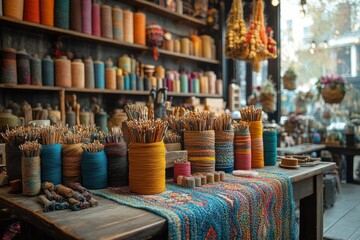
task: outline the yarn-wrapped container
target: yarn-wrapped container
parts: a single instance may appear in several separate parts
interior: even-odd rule
[[[77,144],[62,144],[62,166],[63,184],[65,185],[72,182],[77,182],[81,183],[81,157],[83,150],[80,143],[75,143]]]
[[[162,192],[166,190],[165,179],[166,176],[165,171],[166,166],[165,157],[165,147],[163,142],[145,143],[134,143],[132,141],[129,145],[129,185],[130,191],[139,194],[157,194]]]
[[[56,185],[61,184],[62,178],[62,169],[61,164],[62,166],[61,155],[61,144],[52,144],[50,145],[42,145],[41,152],[41,182],[51,182]]]
[[[177,180],[178,176],[191,176],[191,165],[189,161],[185,162],[175,162],[174,165],[174,176],[173,178],[175,183],[177,183]]]
[[[129,175],[127,153],[127,146],[124,140],[119,143],[105,143],[104,150],[107,157],[107,163],[108,187],[114,187],[127,186],[129,181],[128,179]]]
[[[215,171],[215,132],[212,130],[205,131],[184,131],[184,147],[188,152],[188,159],[191,163],[191,173],[202,172],[211,172]]]
[[[89,152],[83,151],[81,158],[82,183],[85,188],[92,189],[101,189],[107,187],[107,159],[104,150],[99,151],[101,152]]]
[[[38,156],[34,157],[22,157],[21,163],[22,175],[22,191],[23,195],[28,196],[34,196],[39,194],[41,189],[41,173],[40,162],[40,158],[41,157]]]
[[[244,131],[235,131],[234,142],[234,169],[237,170],[251,170],[251,138],[249,130]]]
[[[252,164],[252,168],[263,168],[264,166],[264,156],[263,137],[262,122],[260,121],[251,121],[250,124],[249,128],[251,137],[251,146]]]
[[[6,169],[9,180],[10,181],[17,179],[21,179],[22,177],[22,173],[21,162],[22,154],[19,148],[19,146],[14,146],[7,144],[5,145],[6,157]]]
[[[227,131],[215,131],[215,170],[218,171],[223,171],[227,173],[232,173],[234,169],[234,131],[229,130]]]

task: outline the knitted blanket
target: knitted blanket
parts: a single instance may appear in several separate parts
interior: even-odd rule
[[[168,220],[168,239],[275,239],[297,239],[297,225],[295,219],[292,185],[288,177],[280,173],[260,172],[259,177],[237,177],[227,174],[224,182],[204,185],[194,189],[179,187],[171,182],[167,183],[165,192],[154,195],[140,195],[131,193],[128,187],[116,188],[110,188],[91,191],[96,194],[122,204],[132,207],[144,209],[164,217]]]

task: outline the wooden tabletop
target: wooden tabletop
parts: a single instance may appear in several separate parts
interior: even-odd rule
[[[37,197],[26,197],[20,194],[8,194],[9,187],[2,187],[0,190],[0,203],[14,210],[15,214],[26,220],[47,234],[56,239],[100,239],[104,240],[125,239],[147,239],[151,238],[158,239],[160,235],[167,236],[167,223],[166,219],[157,215],[144,210],[124,206],[106,199],[96,196],[94,197],[99,201],[99,206],[79,211],[64,210],[45,213]],[[283,173],[288,175],[293,183],[317,175],[334,168],[335,163],[322,163],[312,167],[303,167],[293,170],[281,168],[277,166],[269,167],[263,169]]]

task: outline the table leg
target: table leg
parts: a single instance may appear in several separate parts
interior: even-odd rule
[[[353,174],[353,166],[354,164],[353,155],[346,155],[346,179],[347,183],[354,183]]]
[[[314,191],[311,195],[300,200],[300,239],[305,239],[309,240],[314,239],[318,240],[322,239],[323,233],[323,176],[324,175],[320,174],[313,177],[313,183]]]

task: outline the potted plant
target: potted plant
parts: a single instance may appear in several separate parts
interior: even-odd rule
[[[269,80],[264,83],[263,84],[260,91],[260,101],[264,112],[268,113],[272,113],[276,111],[276,90],[274,84],[271,80]]]
[[[296,88],[296,80],[297,76],[293,67],[294,66],[290,66],[286,71],[283,76],[283,81],[284,89],[291,90],[295,90]]]
[[[326,104],[327,103],[332,104],[337,103],[341,103],[344,97],[346,92],[345,80],[342,76],[331,74],[333,75],[322,76],[317,83],[317,85],[319,92],[322,96]]]

